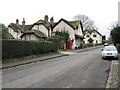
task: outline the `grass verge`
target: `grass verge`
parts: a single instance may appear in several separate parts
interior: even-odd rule
[[[59,49],[59,51],[72,51],[74,49]]]
[[[36,55],[27,56],[19,58],[14,58],[3,60],[2,63],[10,63],[19,61],[26,60],[33,58],[45,56],[53,55],[54,54],[58,54],[60,52],[55,52],[53,53],[44,54]]]

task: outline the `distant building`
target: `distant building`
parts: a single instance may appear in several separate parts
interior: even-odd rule
[[[84,38],[83,42],[84,40],[84,44],[90,44],[94,45],[98,44],[102,44],[102,35],[96,30],[85,30],[84,33],[85,40]]]

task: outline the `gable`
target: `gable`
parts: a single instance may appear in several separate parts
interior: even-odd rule
[[[30,30],[37,30],[43,32],[47,37],[48,35],[48,28],[43,24],[33,24],[33,25]]]
[[[11,23],[7,26],[11,28],[16,32],[21,31],[22,31],[21,26],[13,23]]]
[[[91,35],[95,34],[94,33],[98,35],[103,36],[96,30],[86,30],[84,31],[84,35],[85,35],[89,33]]]
[[[31,26],[30,31],[32,29],[36,29],[36,30],[40,29],[39,26],[42,26],[48,30],[48,28],[42,23],[35,23]]]
[[[66,23],[63,21],[62,20],[59,24],[58,23],[56,27],[54,27],[53,32],[60,31],[65,31],[63,30],[68,31],[69,34],[73,34],[72,33],[74,34],[74,29],[70,27],[72,26],[70,26]]]
[[[53,29],[59,24],[62,22],[63,23],[64,21],[64,24],[68,25],[70,27],[74,30],[76,29],[67,21],[68,20],[62,19],[58,21],[53,27]]]
[[[32,30],[34,31],[29,31],[25,32],[20,36],[21,38],[25,35],[28,35],[33,34],[37,37],[39,38],[42,37],[47,37],[43,32],[36,30]]]

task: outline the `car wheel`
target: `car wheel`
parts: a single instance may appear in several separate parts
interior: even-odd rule
[[[118,57],[115,59],[118,60]]]
[[[101,58],[104,59],[104,57]]]

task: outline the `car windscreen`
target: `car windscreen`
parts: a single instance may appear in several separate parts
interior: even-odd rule
[[[116,48],[114,47],[106,47],[105,46],[104,51],[116,51]]]

